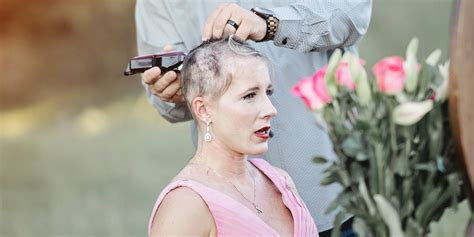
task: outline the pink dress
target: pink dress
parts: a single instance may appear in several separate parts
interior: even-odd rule
[[[178,187],[187,187],[199,194],[206,203],[214,219],[217,230],[217,236],[280,236],[277,232],[249,209],[229,196],[223,193],[192,180],[179,180],[173,182],[166,186],[159,196],[154,207],[148,226],[148,236],[151,232],[151,228],[157,209],[167,193]],[[317,228],[305,204],[290,189],[286,179],[267,162],[262,159],[249,159],[253,164],[269,178],[281,193],[283,202],[290,211],[292,215],[294,223],[294,232],[293,236],[297,237],[312,236],[318,236]]]

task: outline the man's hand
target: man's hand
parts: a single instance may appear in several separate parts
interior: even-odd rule
[[[222,4],[212,12],[206,21],[203,33],[203,40],[208,40],[212,38],[218,39],[224,36],[224,32],[234,33],[238,37],[243,40],[248,40],[248,39],[256,41],[263,39],[266,33],[266,22],[261,18],[252,12],[237,5],[237,4],[232,3],[230,4]],[[229,19],[238,24],[237,30],[227,22]]]
[[[161,75],[161,71],[159,67],[154,67],[145,71],[142,78],[144,82],[148,85],[150,90],[152,94],[158,97],[163,101],[177,103],[181,103],[185,102],[185,100],[181,90],[180,79],[181,81],[181,76],[179,72],[171,71],[164,73],[166,74]]]
[[[153,95],[157,96],[163,101],[175,103],[182,103],[186,101],[182,93],[180,84],[181,76],[179,72],[171,71],[165,73],[161,76],[161,71],[159,67],[154,67],[147,70],[143,73],[142,79],[148,86]],[[173,47],[170,45],[166,45],[163,49],[164,52],[169,52],[173,50]]]

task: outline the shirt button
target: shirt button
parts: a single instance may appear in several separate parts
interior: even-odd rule
[[[284,38],[282,42],[283,45],[286,45],[287,43],[287,38]]]

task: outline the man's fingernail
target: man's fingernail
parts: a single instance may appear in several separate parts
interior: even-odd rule
[[[202,38],[203,43],[204,41],[208,41],[208,38]]]

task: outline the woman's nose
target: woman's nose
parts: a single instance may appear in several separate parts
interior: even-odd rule
[[[264,108],[264,117],[267,118],[271,118],[277,115],[278,111],[277,110],[273,105],[270,99],[268,98],[266,98]]]

